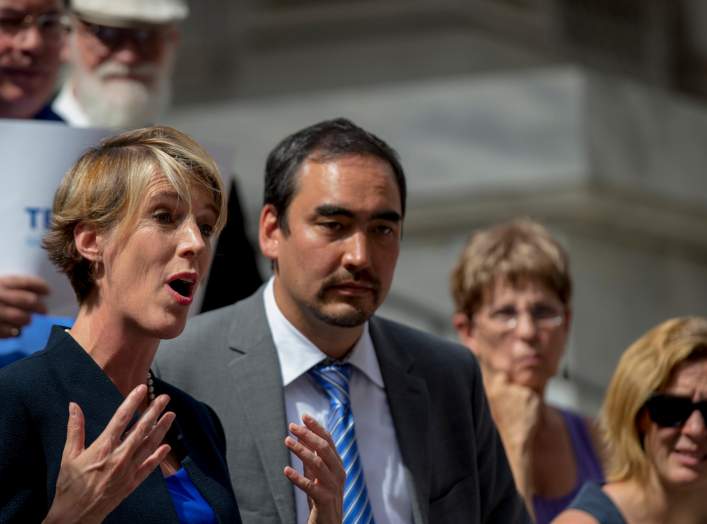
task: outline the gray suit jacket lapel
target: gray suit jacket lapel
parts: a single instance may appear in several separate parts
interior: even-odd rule
[[[289,453],[284,445],[287,421],[279,360],[267,322],[261,287],[261,291],[239,304],[237,313],[233,316],[239,320],[231,326],[229,337],[229,346],[233,357],[228,364],[238,393],[235,401],[241,402],[246,416],[246,426],[256,444],[260,460],[273,496],[281,522],[285,524],[294,524],[296,513],[292,486],[282,472],[282,464],[289,464]]]
[[[429,396],[425,381],[413,375],[414,361],[409,351],[399,345],[395,339],[394,335],[381,320],[373,317],[370,323],[370,330],[384,382],[398,442],[403,462],[412,482],[411,492],[414,524],[426,524],[428,520],[428,506],[430,485],[429,476],[428,436]]]

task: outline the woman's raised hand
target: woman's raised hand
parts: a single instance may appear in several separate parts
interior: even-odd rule
[[[160,395],[153,401],[129,431],[125,431],[133,416],[147,397],[147,387],[141,384],[129,394],[119,407],[104,430],[89,447],[85,449],[85,422],[82,410],[76,403],[70,402],[67,436],[56,486],[55,496],[44,523],[65,522],[99,523],[139,485],[168,455],[171,446],[161,443],[176,416],[171,411],[160,415],[170,401],[168,395]]]
[[[299,474],[295,469],[289,466],[285,467],[284,473],[292,483],[307,494],[310,508],[308,524],[342,524],[343,492],[346,473],[331,436],[311,415],[304,415],[302,419],[303,425],[289,424],[289,430],[297,439],[290,436],[286,437],[285,444],[303,462],[303,474]]]

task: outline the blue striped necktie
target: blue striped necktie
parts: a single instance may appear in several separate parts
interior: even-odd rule
[[[320,364],[309,370],[309,373],[322,388],[329,398],[331,411],[327,424],[327,428],[335,442],[336,450],[342,459],[346,474],[343,505],[343,524],[370,524],[374,523],[355,436],[354,420],[351,410],[349,394],[349,382],[351,374],[351,368],[350,364],[331,363],[333,364]]]

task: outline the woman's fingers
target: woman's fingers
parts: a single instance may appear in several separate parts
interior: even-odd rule
[[[330,482],[333,480],[333,476],[329,469],[327,462],[323,456],[325,452],[320,455],[309,447],[303,444],[302,439],[296,440],[289,435],[285,440],[286,446],[302,461],[304,470],[305,476],[317,478],[321,481]],[[291,432],[297,435],[297,429],[293,427],[289,427]]]
[[[168,395],[160,395],[149,404],[147,411],[146,409],[140,418],[123,437],[120,447],[130,450],[134,450],[143,443],[143,440],[149,436],[155,427],[157,419],[166,407],[170,400]]]
[[[313,490],[314,492],[314,485],[315,481],[305,476],[300,474],[293,468],[289,466],[286,466],[283,471],[285,475],[294,485],[300,489],[310,497],[314,497]]]
[[[141,467],[146,460],[158,449],[168,431],[176,416],[173,412],[167,412],[161,417],[157,423],[153,425],[150,432],[135,451],[133,458],[133,463]]]
[[[65,460],[75,458],[84,450],[85,440],[85,423],[83,413],[80,407],[75,402],[69,402],[69,416],[67,426],[67,434],[64,449],[62,455],[62,464]]]
[[[134,478],[134,486],[136,487],[160,464],[166,459],[172,448],[167,444],[161,444],[148,458],[143,461],[141,465],[137,469]]]
[[[346,474],[341,460],[336,451],[333,440],[327,431],[310,416],[306,415],[302,418],[304,425],[290,424],[289,429],[297,440],[291,436],[286,437],[285,443],[290,450],[303,461],[303,474],[288,466],[284,469],[284,473],[291,483],[307,494],[310,506],[309,523],[326,524],[342,523],[343,497],[343,492]]]
[[[340,458],[336,452],[334,443],[327,431],[320,426],[311,416],[306,415],[302,417],[305,425],[290,424],[289,429],[298,439],[301,442],[324,459],[327,463],[331,462],[333,463],[340,462]]]
[[[170,400],[167,395],[161,395],[151,403],[131,429],[125,434],[126,428],[148,393],[146,386],[142,385],[135,388],[120,405],[104,430],[89,447],[85,448],[84,416],[77,403],[70,403],[66,442],[63,453],[61,467],[57,481],[57,491],[49,513],[56,515],[68,515],[80,508],[83,521],[102,519],[139,485],[167,457],[171,446],[161,443],[176,417],[171,411],[160,416]]]
[[[132,390],[118,408],[106,427],[94,444],[99,442],[103,444],[107,441],[108,445],[111,450],[119,446],[121,442],[123,435],[134,414],[146,397],[148,389],[146,385],[142,384]]]
[[[333,453],[333,458],[343,466],[341,458],[337,452],[334,441],[330,433],[313,417],[311,415],[305,414],[302,418],[305,425],[314,433],[328,442],[328,449]]]
[[[324,499],[328,502],[340,496],[345,480],[345,472],[342,462],[335,449],[333,441],[326,431],[312,417],[306,416],[302,419],[308,426],[290,424],[289,429],[297,440],[289,435],[285,440],[285,445],[303,462],[304,475],[299,475],[296,471],[285,470],[285,475],[297,486],[304,490],[310,497]]]

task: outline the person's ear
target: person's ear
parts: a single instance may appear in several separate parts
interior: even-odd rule
[[[645,449],[645,441],[647,434],[653,423],[650,417],[646,408],[642,407],[637,416],[635,422],[640,444],[641,449]]]
[[[83,223],[80,223],[74,227],[74,241],[78,254],[85,259],[93,263],[97,263],[102,260],[103,250],[103,235],[99,234],[94,226]]]
[[[261,211],[259,221],[259,243],[261,251],[264,256],[272,261],[278,261],[280,242],[284,236],[278,220],[278,214],[273,204],[265,204]]]
[[[649,415],[647,410],[644,406],[639,412],[636,421],[636,426],[640,435],[645,435],[649,429],[652,423]]]

